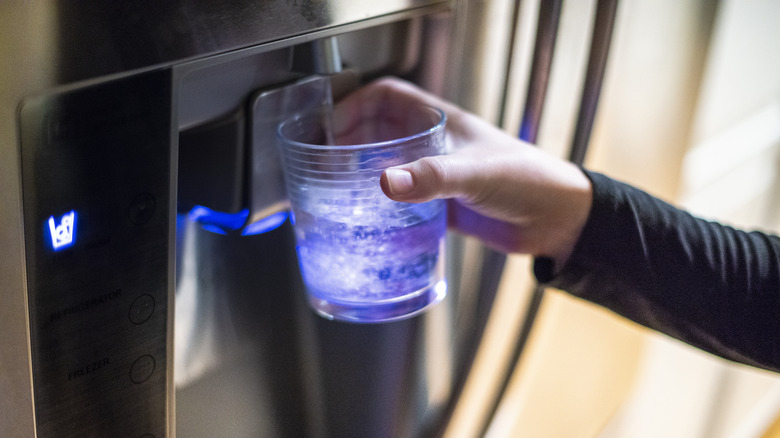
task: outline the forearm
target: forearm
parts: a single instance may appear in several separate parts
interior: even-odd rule
[[[780,239],[760,233],[748,233],[699,219],[629,186],[618,183],[600,175],[590,173],[594,188],[594,199],[591,213],[571,256],[558,273],[536,269],[541,281],[609,308],[639,323],[726,358],[780,371]]]

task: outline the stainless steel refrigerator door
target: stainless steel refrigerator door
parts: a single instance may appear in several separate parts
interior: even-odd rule
[[[435,91],[444,92],[454,74],[442,48],[458,29],[457,10],[452,2],[424,1],[370,2],[267,2],[257,5],[246,3],[228,5],[194,1],[169,5],[144,2],[88,8],[47,2],[0,6],[4,59],[16,69],[2,71],[0,102],[0,143],[5,159],[0,162],[0,218],[4,224],[0,237],[2,291],[0,295],[4,341],[0,346],[0,368],[2,397],[0,433],[11,436],[69,430],[76,434],[102,433],[121,413],[92,421],[89,416],[45,419],[60,402],[47,398],[49,373],[36,364],[48,363],[46,342],[64,342],[63,351],[74,351],[78,357],[64,356],[61,369],[50,372],[58,378],[82,383],[108,369],[123,370],[133,385],[145,383],[150,375],[165,376],[154,388],[167,390],[150,419],[164,412],[165,425],[149,426],[155,435],[173,435],[172,342],[175,251],[175,213],[178,130],[209,118],[210,114],[187,114],[176,66],[209,59],[221,64],[321,38],[407,20],[405,46],[396,46],[391,70],[364,41],[353,45],[364,61],[357,69],[371,74],[400,73]],[[313,424],[329,424],[336,430],[394,425],[398,434],[419,430],[449,404],[465,371],[474,346],[451,337],[458,322],[452,308],[442,306],[428,316],[402,324],[365,329],[357,336],[352,327],[327,328],[327,322],[319,319],[301,323],[303,336],[296,344],[306,350],[303,375],[319,381]],[[168,147],[160,148],[152,166],[137,165],[146,145],[167,141],[162,131],[147,131],[149,142],[140,140],[137,148],[121,137],[122,129],[148,129],[126,110],[100,106],[105,102],[146,97],[158,113],[144,114],[169,126]],[[376,344],[376,354],[362,363],[354,364],[348,374],[366,376],[378,369],[383,396],[342,385],[343,361],[316,347],[341,344],[358,357],[366,344]],[[59,138],[73,153],[62,159],[88,164],[90,171],[77,171],[78,165],[63,166],[65,177],[56,179],[62,186],[42,197],[39,185],[48,168],[62,163],[60,158],[37,160],[37,151],[45,151],[49,140]],[[49,217],[55,220],[54,230],[65,230],[75,221],[76,239],[71,256],[59,254],[51,259],[40,251]],[[132,198],[118,195],[116,205],[93,201],[86,215],[70,219],[68,206],[55,204],[80,197],[111,198],[106,193],[118,192],[113,181],[138,180],[126,193],[137,192]],[[136,325],[151,307],[157,316],[153,355],[136,349],[141,341],[129,326],[117,336],[109,320]],[[121,232],[122,227],[136,226],[146,211],[155,210],[159,237],[150,237],[156,244],[133,241]],[[44,327],[61,313],[80,320],[73,330],[80,333],[91,321],[103,325],[93,338],[58,337],[66,332]],[[65,284],[56,280],[84,281],[92,264],[107,268],[93,273],[94,288],[81,288],[67,301],[56,291]],[[364,408],[369,400],[381,417],[341,417],[333,406]],[[121,258],[132,260],[132,247],[144,247],[143,260],[121,275]],[[264,66],[259,72],[260,86],[289,78],[287,69],[279,78]],[[151,293],[128,292],[137,276],[153,284]],[[80,226],[86,222],[105,227],[85,242]],[[73,262],[79,269],[69,270],[61,263],[48,270],[52,260],[75,260],[89,253],[89,260]],[[159,77],[165,87],[128,85],[145,77]],[[79,96],[102,95],[84,104],[89,117],[81,119]],[[49,117],[49,110],[64,102],[68,116]],[[110,217],[121,210],[132,226]],[[378,42],[394,45],[392,32],[373,35],[392,38]],[[409,400],[422,400],[426,407],[416,410]],[[164,182],[142,177],[148,169]],[[90,142],[96,138],[107,145],[105,151]],[[393,400],[397,410],[384,409],[387,400]],[[112,289],[109,284],[117,280],[116,272],[123,286]],[[89,386],[88,392],[102,393],[99,385]],[[125,125],[103,132],[101,126]],[[480,320],[467,315],[471,324]]]

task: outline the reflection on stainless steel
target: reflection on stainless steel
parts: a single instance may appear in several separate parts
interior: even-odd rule
[[[578,165],[582,165],[588,148],[591,130],[594,122],[599,99],[615,22],[618,0],[599,0],[596,5],[596,14],[590,46],[590,51],[577,120],[568,159]],[[536,51],[543,54],[535,53],[528,98],[520,135],[525,141],[534,142],[538,132],[545,92],[549,76],[549,71],[561,7],[560,2],[549,2],[546,7],[540,8]],[[510,363],[518,363],[524,351],[545,296],[545,288],[538,284],[533,291],[526,310],[517,342],[511,355]],[[501,385],[502,396],[508,388],[511,375],[506,375]],[[498,397],[492,410],[491,418],[497,410],[502,397]]]
[[[451,396],[454,391],[453,380],[456,371],[453,365],[453,359],[456,348],[453,344],[453,334],[452,336],[454,317],[451,310],[443,307],[436,307],[430,310],[425,321],[425,337],[423,355],[423,362],[427,379],[427,404],[430,408],[426,414],[425,423],[435,424],[436,418],[448,404]]]
[[[198,224],[183,219],[184,235],[179,257],[182,266],[176,292],[175,378],[177,389],[177,429],[180,436],[303,436],[307,425],[305,405],[306,388],[303,383],[298,339],[299,331],[295,310],[299,301],[299,288],[289,225],[273,232],[254,236],[223,235],[204,230]]]
[[[585,81],[580,103],[580,107],[569,156],[569,160],[579,165],[583,164],[596,114],[609,52],[618,4],[618,0],[599,0],[596,6],[596,17],[594,23]]]
[[[176,326],[174,342],[175,366],[174,378],[176,386],[184,386],[200,377],[205,373],[217,367],[219,359],[225,355],[220,349],[230,349],[230,344],[235,343],[235,336],[231,339],[216,339],[219,334],[230,334],[234,332],[229,321],[230,316],[219,292],[208,294],[198,287],[199,269],[195,247],[200,227],[182,214],[177,222],[178,231],[181,240],[177,244],[179,250],[177,260],[177,275],[175,316]],[[224,328],[217,327],[220,323],[218,316],[227,317],[227,322],[222,321]]]
[[[540,3],[536,41],[529,82],[524,114],[519,135],[521,139],[530,143],[535,143],[541,119],[550,73],[560,17],[562,4],[562,0],[553,0]]]

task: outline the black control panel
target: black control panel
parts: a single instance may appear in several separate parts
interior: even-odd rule
[[[162,70],[24,100],[20,110],[23,209],[36,428],[38,437],[130,437],[159,438],[166,435],[168,414],[166,329],[172,258],[171,223],[171,72]]]

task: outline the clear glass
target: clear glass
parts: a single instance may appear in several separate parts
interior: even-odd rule
[[[299,262],[310,306],[325,318],[355,322],[379,322],[403,319],[419,313],[443,299],[446,293],[445,264],[446,203],[442,200],[416,204],[395,202],[385,196],[379,185],[380,176],[384,169],[424,157],[446,153],[444,137],[446,118],[441,110],[423,105],[410,108],[382,108],[374,114],[366,115],[356,129],[334,139],[329,134],[326,112],[297,117],[282,123],[278,130],[283,159],[287,191],[293,212]]]

